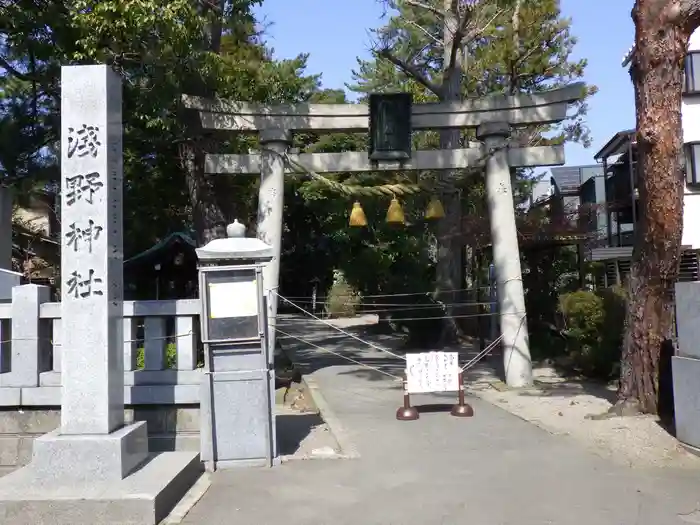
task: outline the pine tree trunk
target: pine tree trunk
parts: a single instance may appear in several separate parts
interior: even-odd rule
[[[217,238],[222,238],[226,236],[225,228],[226,224],[224,215],[216,197],[214,182],[214,177],[204,173],[204,158],[206,153],[215,151],[215,141],[208,141],[198,136],[180,144],[180,164],[185,173],[190,203],[193,226],[195,231],[197,246],[202,246]]]
[[[226,223],[224,214],[217,198],[214,176],[204,173],[205,153],[216,153],[218,142],[210,136],[200,135],[185,141],[179,146],[180,164],[185,174],[197,244],[201,246],[214,239],[226,237],[225,227]],[[205,31],[204,47],[215,54],[220,52],[225,0],[218,0],[218,3],[195,1],[197,7],[203,15],[212,17],[210,22]],[[213,95],[212,91],[201,78],[195,77],[194,83],[197,87],[192,94],[207,97]],[[193,75],[200,75],[197,71]]]
[[[457,290],[462,288],[462,270],[461,266],[462,256],[461,228],[462,218],[461,196],[458,190],[442,192],[440,197],[446,214],[439,222],[437,239],[438,243],[436,278],[438,297],[445,305],[446,316],[441,337],[442,342],[447,344],[455,341],[459,332],[459,328],[454,317],[455,313],[454,305],[461,294]],[[457,18],[452,7],[452,0],[445,0],[444,43],[444,67],[442,87],[443,91],[442,102],[461,101],[462,64],[463,56],[462,50],[458,51],[454,66],[450,68],[450,59],[452,51],[452,42],[457,29]],[[461,147],[461,136],[459,130],[442,130],[440,134],[440,149],[456,149]],[[441,172],[441,178],[445,177],[452,178],[452,173]]]
[[[685,22],[670,13],[670,3],[663,0],[638,0],[632,13],[636,28],[636,51],[631,73],[635,89],[639,186],[639,221],[636,227],[634,252],[630,278],[625,335],[621,364],[621,374],[617,408],[632,405],[646,413],[656,413],[658,400],[658,372],[661,347],[672,339],[673,288],[678,275],[682,232],[684,177],[682,162],[681,97],[682,65],[690,33]]]

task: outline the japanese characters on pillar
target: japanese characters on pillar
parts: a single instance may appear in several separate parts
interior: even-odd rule
[[[107,176],[99,171],[86,171],[84,168],[91,158],[99,161],[99,155],[105,155],[100,140],[100,127],[83,123],[78,130],[70,125],[67,129],[67,148],[66,159],[69,165],[63,170],[66,174],[63,180],[62,191],[65,212],[62,216],[67,232],[63,233],[64,251],[63,264],[74,262],[69,267],[69,278],[64,284],[64,299],[81,299],[104,294],[102,272],[98,273],[100,264],[93,264],[85,255],[93,254],[93,247],[98,241],[104,227],[96,222],[95,218],[100,214],[95,208],[103,204],[104,196],[99,192],[104,186],[103,178]],[[76,171],[70,170],[71,160],[83,160],[79,163],[75,163]],[[71,251],[75,256],[71,257]]]
[[[91,158],[99,162],[100,154],[105,155],[100,138],[101,131],[99,126],[82,123],[79,128],[68,126],[66,132],[67,139],[66,156],[67,165],[63,171],[65,175],[63,179],[62,192],[64,207],[62,217],[65,225],[62,231],[64,247],[62,260],[64,265],[71,260],[70,252],[74,254],[72,264],[68,268],[69,278],[62,284],[64,288],[63,300],[81,299],[104,294],[102,273],[96,273],[97,269],[83,255],[93,253],[93,247],[99,240],[100,234],[105,228],[93,220],[96,215],[94,207],[100,205],[104,195],[98,194],[104,186],[102,179],[107,175],[96,171],[85,171],[84,168]],[[70,169],[73,160],[82,160],[76,164],[76,172]]]
[[[61,174],[61,290],[63,338],[62,397],[62,432],[73,434],[95,434],[108,433],[123,425],[123,250],[122,195],[123,189],[121,95],[121,80],[108,66],[69,66],[62,68],[62,96],[61,127],[62,141]]]

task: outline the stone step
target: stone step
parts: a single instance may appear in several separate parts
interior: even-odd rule
[[[92,525],[97,523],[104,525],[156,525],[163,520],[202,474],[203,469],[198,452],[166,452],[153,454],[140,468],[122,480],[112,483],[82,484],[49,482],[37,475],[30,465],[0,478],[0,523],[11,523],[17,525]]]

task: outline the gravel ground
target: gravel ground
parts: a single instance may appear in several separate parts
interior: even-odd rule
[[[292,384],[289,390],[279,388],[276,393],[277,430],[279,450],[285,461],[330,458],[336,458],[341,452],[340,447],[328,424],[323,420],[317,408],[305,382]]]
[[[633,467],[659,467],[700,468],[700,459],[684,450],[675,438],[660,425],[657,418],[650,416],[618,417],[602,420],[591,420],[586,416],[602,414],[608,410],[615,395],[614,389],[601,384],[559,377],[552,368],[536,368],[535,373],[535,388],[520,390],[510,390],[492,374],[484,373],[478,381],[468,386],[471,393],[554,434],[568,435],[587,448],[606,458]]]

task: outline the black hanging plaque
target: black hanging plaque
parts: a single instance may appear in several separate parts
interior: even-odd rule
[[[369,94],[369,158],[373,161],[408,161],[411,157],[411,130],[412,97],[410,93],[392,93],[390,94]]]

